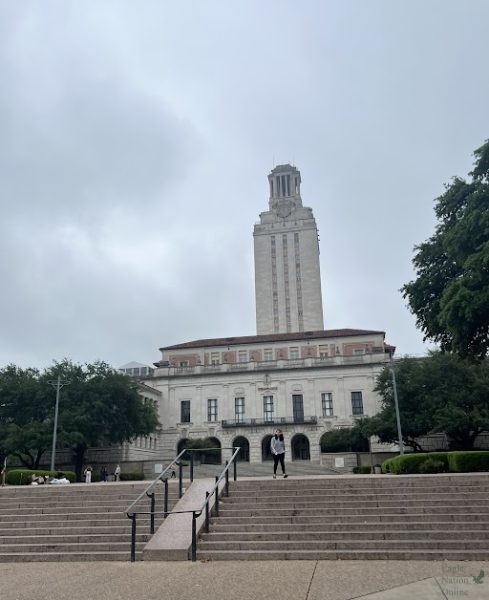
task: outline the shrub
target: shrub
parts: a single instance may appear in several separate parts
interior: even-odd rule
[[[454,451],[449,452],[417,453],[399,456],[386,460],[382,465],[382,473],[406,474],[450,472],[477,472],[489,470],[489,451]]]
[[[353,468],[353,473],[356,474],[370,474],[371,472],[371,467],[369,466],[357,466]]]
[[[435,473],[446,472],[447,468],[445,467],[447,466],[445,462],[437,459],[433,457],[430,457],[420,464],[419,469],[419,473],[424,474]]]
[[[59,471],[41,470],[19,469],[16,469],[7,471],[6,478],[6,483],[10,485],[31,485],[33,473],[37,476],[61,477],[65,477],[72,483],[76,481],[76,476],[74,472],[70,471]]]
[[[444,471],[448,471],[448,464],[447,453],[443,452],[438,453],[417,453],[405,455],[402,455],[389,459],[382,464],[382,473],[405,474],[417,474],[421,472],[420,469],[421,465],[429,459],[432,458],[437,461],[442,463]]]
[[[123,481],[129,481],[144,480],[144,473],[142,472],[130,472],[124,473],[123,471],[120,475],[120,480]]]
[[[449,470],[452,472],[472,472],[489,471],[489,451],[455,451],[448,453],[448,460]]]

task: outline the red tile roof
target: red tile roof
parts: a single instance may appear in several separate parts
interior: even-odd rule
[[[282,341],[302,341],[314,339],[319,339],[343,337],[372,335],[381,334],[385,336],[385,331],[353,329],[335,329],[331,330],[327,330],[260,335],[204,339],[191,341],[171,346],[161,348],[159,351],[221,346],[231,346],[247,344],[253,344]]]

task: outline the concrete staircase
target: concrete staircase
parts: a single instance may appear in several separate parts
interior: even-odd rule
[[[4,487],[0,489],[0,562],[117,560],[128,561],[130,557],[131,523],[124,511],[150,483],[146,481],[135,483],[130,482],[114,483]],[[150,537],[149,516],[140,515],[137,520],[137,558],[141,558],[142,549]],[[169,510],[176,504],[178,493],[178,485],[172,481],[169,485]],[[156,510],[163,510],[163,497],[164,487],[161,483],[156,490]],[[146,497],[137,505],[142,510],[150,510],[150,499]],[[155,517],[155,528],[161,523],[163,517]]]
[[[299,479],[242,480],[231,484],[229,497],[221,499],[219,517],[212,518],[210,534],[202,534],[198,546],[198,559],[206,560],[360,559],[443,560],[489,560],[489,474],[471,474],[449,475],[441,474],[433,476],[359,476],[314,477]]]

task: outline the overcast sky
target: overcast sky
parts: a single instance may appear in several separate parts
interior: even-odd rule
[[[0,1],[0,364],[43,367],[67,357],[81,363],[102,359],[117,367],[132,360],[149,364],[160,358],[159,347],[200,338],[255,334],[252,226],[268,205],[268,172],[277,164],[292,162],[301,170],[303,205],[312,207],[319,227],[325,328],[381,329],[400,354],[423,354],[427,349],[398,289],[412,278],[413,247],[434,233],[434,200],[454,175],[465,176],[473,164],[472,152],[489,137],[489,2],[485,0],[320,0],[122,1]]]

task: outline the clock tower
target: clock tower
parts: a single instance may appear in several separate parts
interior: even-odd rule
[[[275,167],[268,176],[270,193],[269,202],[269,210],[260,214],[260,221],[254,229],[255,283],[257,334],[283,333],[320,330],[324,329],[320,275],[318,233],[315,220],[311,208],[303,207],[300,191],[301,179],[300,173],[296,167],[288,164]]]

